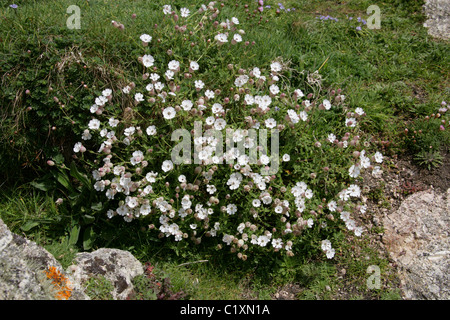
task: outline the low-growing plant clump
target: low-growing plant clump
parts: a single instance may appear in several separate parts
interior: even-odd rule
[[[142,77],[131,82],[118,93],[106,88],[100,92],[89,110],[93,116],[73,150],[79,160],[91,171],[95,190],[103,195],[102,209],[110,219],[120,218],[127,222],[142,218],[162,238],[169,238],[178,249],[190,242],[199,245],[204,242],[235,253],[239,259],[246,260],[251,254],[273,252],[292,256],[303,250],[305,245],[322,249],[328,258],[333,258],[335,251],[330,240],[342,225],[359,236],[364,232],[363,226],[356,225],[354,217],[365,214],[366,207],[360,202],[361,188],[356,182],[362,170],[370,170],[374,176],[380,175],[383,155],[372,147],[359,128],[359,123],[364,121],[365,111],[360,108],[350,110],[340,89],[323,92],[320,74],[294,70],[289,67],[289,62],[279,58],[268,65],[240,68],[238,63],[227,63],[226,58],[237,47],[249,45],[244,30],[239,29],[239,20],[234,17],[219,18],[220,11],[213,2],[195,11],[185,8],[175,11],[169,4],[163,7],[165,25],[158,25],[157,31],[141,34],[142,53],[138,60],[142,67]],[[223,59],[220,81],[211,82],[199,56],[189,49],[204,43],[203,51],[213,51]],[[292,87],[290,78],[305,76],[304,88]],[[170,46],[161,54],[162,48],[167,42]],[[114,20],[112,25],[121,28]],[[189,54],[181,55],[182,49]]]

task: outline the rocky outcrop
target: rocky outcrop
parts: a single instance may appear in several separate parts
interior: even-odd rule
[[[420,299],[446,300],[450,299],[450,275],[449,271],[450,253],[449,229],[450,215],[450,188],[444,194],[432,189],[412,194],[404,200],[398,209],[384,217],[383,222],[385,231],[383,240],[392,258],[399,267],[401,281],[405,299],[422,300]]]
[[[53,283],[53,279],[48,277],[55,274],[61,275],[61,279],[67,279],[65,284],[70,287],[70,299],[89,299],[70,277],[65,273],[60,263],[46,250],[35,243],[11,232],[0,218],[0,300],[42,300],[57,299],[59,291],[65,289],[57,283]]]
[[[447,0],[426,0],[424,6],[424,12],[427,17],[428,18],[423,26],[428,28],[428,34],[434,37],[445,39],[450,39],[450,2]]]
[[[113,284],[114,289],[111,293],[113,299],[122,300],[126,299],[133,290],[132,280],[135,276],[144,274],[144,270],[141,263],[130,253],[122,250],[102,248],[90,253],[78,253],[72,266],[68,267],[67,272],[73,277],[77,283],[84,283],[92,277],[101,276]]]
[[[111,282],[113,288],[111,295],[113,299],[126,299],[133,289],[132,280],[135,276],[143,274],[144,270],[139,261],[126,251],[104,248],[90,253],[84,252],[78,253],[71,266],[64,270],[59,262],[46,250],[35,243],[11,232],[0,218],[0,300],[46,300],[55,299],[86,300],[91,298],[85,294],[85,284],[90,278],[103,277]]]

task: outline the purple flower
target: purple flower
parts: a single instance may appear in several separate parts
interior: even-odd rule
[[[355,28],[357,29],[355,30],[359,30],[363,29],[359,26]]]
[[[264,8],[261,6],[262,7],[258,7],[258,10],[261,12],[263,12]]]
[[[14,9],[18,8],[18,5],[16,4],[12,4],[8,7],[10,7]]]

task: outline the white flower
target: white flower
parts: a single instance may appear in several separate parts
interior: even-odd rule
[[[189,16],[190,14],[190,10],[186,8],[182,8],[180,9],[181,17],[185,18]]]
[[[150,92],[150,91],[154,90],[154,85],[151,83],[146,86],[146,90]]]
[[[174,75],[175,75],[174,71],[170,70],[167,70],[165,73],[165,75],[168,81],[169,80],[173,80]]]
[[[228,36],[226,34],[222,33],[219,34],[215,36],[215,40],[216,40],[220,43],[224,43],[228,42]]]
[[[197,71],[199,68],[199,64],[195,61],[191,61],[190,64],[190,69],[194,70],[192,71]]]
[[[144,159],[144,155],[142,151],[136,151],[132,153],[133,157],[130,160],[131,164],[134,165],[141,163]]]
[[[124,130],[124,135],[128,137],[133,135],[135,133],[135,129],[137,129],[133,126],[131,127],[129,127]]]
[[[266,165],[270,163],[270,157],[269,157],[266,155],[261,155],[260,160],[263,165]]]
[[[283,161],[286,162],[290,161],[290,155],[288,154],[284,154],[282,158]]]
[[[165,160],[162,164],[162,170],[165,172],[167,172],[173,169],[173,164],[171,160]]]
[[[80,152],[82,145],[82,143],[81,142],[77,142],[74,146],[73,151],[76,153]]]
[[[291,109],[287,110],[288,116],[292,122],[293,123],[295,124],[299,122],[300,118],[299,117],[296,113],[295,110]]]
[[[99,106],[103,106],[108,100],[105,96],[100,96],[95,99],[95,104]]]
[[[207,117],[205,120],[206,124],[209,125],[213,125],[215,121],[215,117],[213,116],[209,116],[211,117]]]
[[[168,64],[168,66],[169,70],[176,71],[178,71],[180,66],[180,63],[179,62],[175,60],[171,60]]]
[[[307,115],[306,111],[301,111],[299,114],[299,116],[302,121],[306,121],[308,117],[308,113]]]
[[[327,138],[327,139],[330,143],[334,143],[335,139],[336,141],[336,136],[334,134],[330,133]]]
[[[266,235],[262,235],[257,238],[257,244],[261,246],[261,247],[265,247],[270,240],[269,239]]]
[[[363,231],[363,228],[361,227],[356,227],[354,230],[355,235],[359,237],[360,237]]]
[[[326,251],[326,255],[328,259],[332,259],[333,258],[335,254],[335,251],[332,247],[330,250]]]
[[[226,212],[230,215],[234,215],[237,211],[237,206],[234,204],[228,204],[226,208]]]
[[[92,105],[90,108],[90,112],[92,113],[96,113],[97,111],[98,109],[99,111],[99,106],[96,104]]]
[[[136,93],[135,95],[135,99],[137,102],[141,102],[144,101],[144,97],[142,93]]]
[[[163,110],[163,116],[166,120],[173,119],[175,117],[176,113],[175,109],[172,107],[168,107]]]
[[[261,203],[262,202],[258,199],[254,199],[252,202],[252,205],[255,207],[260,207]]]
[[[102,91],[102,95],[105,97],[111,96],[112,94],[112,90],[110,89],[106,89]]]
[[[366,169],[370,167],[371,163],[370,165],[370,160],[369,158],[364,156],[363,153],[361,153],[360,158],[360,165],[361,167]]]
[[[380,177],[383,171],[381,170],[379,166],[374,166],[373,170],[372,171],[372,176],[376,177],[376,178]]]
[[[274,128],[276,125],[276,121],[272,118],[268,118],[270,119],[265,120],[265,124],[267,128]]]
[[[271,71],[274,72],[280,72],[282,69],[282,67],[280,63],[278,62],[273,62],[270,67],[271,67]]]
[[[340,218],[345,222],[349,220],[350,218],[350,213],[347,211],[342,211],[340,214]]]
[[[86,131],[85,129],[82,135],[82,139],[85,140],[89,140],[93,137],[92,136],[87,128]]]
[[[153,56],[149,55],[144,55],[142,58],[142,62],[144,66],[148,68],[149,67],[153,66],[154,62],[154,60]]]
[[[184,100],[183,102],[182,100],[181,106],[183,109],[183,110],[187,111],[191,110],[192,106],[193,106],[193,102],[190,100]]]
[[[261,72],[259,68],[258,67],[254,67],[252,71],[253,75],[257,78],[260,78],[261,74]]]
[[[361,116],[362,114],[363,116],[365,112],[364,111],[362,108],[359,107],[355,109],[355,113]]]
[[[283,244],[282,239],[280,238],[276,238],[278,239],[272,239],[272,246],[276,249],[281,249]]]
[[[151,126],[147,127],[146,131],[147,135],[151,136],[156,134],[157,133],[156,128],[154,125],[149,125]]]
[[[360,197],[361,191],[360,187],[357,185],[352,184],[347,188],[347,192],[350,196],[355,197]]]
[[[222,130],[224,129],[226,125],[226,121],[224,119],[220,118],[219,118],[215,121],[214,126],[214,128],[217,130]]]
[[[203,81],[201,80],[197,80],[194,82],[196,89],[202,89],[204,86],[205,85]]]
[[[129,94],[130,90],[131,92],[131,87],[129,86],[127,86],[122,89],[123,93],[128,94]]]
[[[163,8],[163,13],[166,15],[171,13],[172,11],[171,6],[169,5],[164,5]]]
[[[355,127],[356,125],[356,119],[354,118],[346,118],[345,123],[346,126],[349,127]]]
[[[117,120],[112,117],[109,119],[109,125],[112,127],[116,127],[118,125],[119,121],[120,120]]]
[[[164,88],[165,85],[164,84],[160,82],[156,82],[154,85],[155,90],[160,91]]]
[[[311,218],[310,217],[307,221],[307,224],[308,228],[312,228],[312,227],[314,223],[313,219]]]
[[[209,99],[212,99],[216,96],[215,95],[214,91],[210,90],[206,90],[205,92],[205,96]]]
[[[294,94],[297,98],[298,99],[302,97],[304,97],[304,93],[301,91],[303,90],[297,89],[295,91],[294,89]]]
[[[152,38],[150,35],[146,34],[142,34],[140,37],[140,40],[143,42],[147,43],[151,42]]]
[[[140,208],[140,214],[144,216],[148,215],[151,211],[150,205],[146,204],[143,204]]]
[[[239,20],[235,17],[232,17],[231,20],[233,24],[238,25],[239,24]]]
[[[234,83],[236,87],[241,87],[247,83],[249,79],[250,78],[246,75],[241,75],[237,77]]]
[[[321,244],[321,248],[323,251],[327,251],[331,249],[332,247],[331,242],[328,240],[322,240]]]
[[[218,114],[223,112],[224,110],[222,105],[218,103],[214,103],[211,110],[212,110],[213,114],[218,115]]]
[[[207,192],[210,194],[214,194],[217,190],[215,186],[213,185],[207,185]]]
[[[337,203],[334,201],[330,201],[327,206],[328,208],[331,212],[335,212],[337,207]]]
[[[242,36],[238,34],[234,34],[233,39],[235,42],[242,42]]]
[[[159,75],[155,73],[151,73],[149,78],[154,82],[159,81],[157,80],[161,77]]]
[[[359,176],[360,172],[360,167],[356,165],[352,165],[349,169],[349,173],[350,177],[355,178]]]
[[[331,104],[329,100],[325,99],[324,101],[323,99],[323,106],[324,106],[326,110],[330,110],[331,108]]]
[[[270,92],[274,95],[278,94],[280,91],[278,86],[274,84],[272,84],[269,88]]]
[[[89,121],[88,128],[92,130],[96,130],[100,128],[100,121],[97,119],[93,119]]]
[[[374,156],[375,161],[378,163],[382,163],[383,161],[383,155],[379,152],[377,151]]]

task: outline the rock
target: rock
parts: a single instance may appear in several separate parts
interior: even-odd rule
[[[74,278],[76,282],[82,286],[89,278],[101,276],[110,281],[114,285],[114,289],[111,293],[114,299],[121,300],[126,299],[133,290],[132,279],[138,275],[142,275],[144,271],[142,264],[130,253],[126,251],[116,249],[102,248],[90,253],[78,253],[74,261],[74,265],[67,267],[67,272]]]
[[[450,291],[449,287],[450,281],[449,271],[450,253],[449,228],[450,212],[450,188],[444,194],[432,189],[415,193],[407,197],[396,211],[384,215],[383,223],[385,231],[383,241],[393,260],[399,267],[404,298],[417,300],[421,299],[444,300],[450,299]]]
[[[423,6],[425,14],[428,18],[423,26],[428,28],[428,34],[434,37],[445,39],[450,39],[450,2],[447,0],[426,0],[424,6]]]
[[[64,271],[60,263],[46,250],[35,243],[11,232],[0,218],[0,300],[47,300],[57,298],[61,288],[59,288],[47,277],[46,272],[53,268],[54,272],[59,273],[63,278],[67,280],[66,285],[71,289],[69,294],[66,297],[70,299],[89,299],[80,289],[75,286],[73,280]]]

